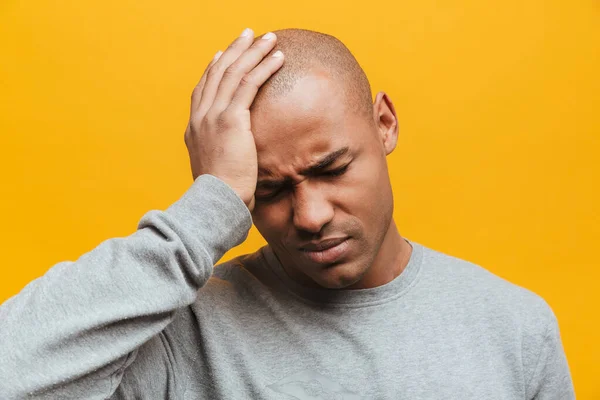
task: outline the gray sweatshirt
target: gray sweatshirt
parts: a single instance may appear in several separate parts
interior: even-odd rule
[[[245,239],[252,222],[249,210],[230,187],[211,175],[200,176],[183,196],[165,211],[150,211],[142,217],[137,231],[128,237],[109,239],[76,261],[57,264],[0,307],[0,399],[266,399],[508,399],[565,400],[575,396],[555,314],[541,297],[498,277],[476,265],[433,250],[411,240],[413,252],[404,272],[387,285],[365,290],[321,290],[302,287],[288,277],[269,247],[212,268],[225,252]]]

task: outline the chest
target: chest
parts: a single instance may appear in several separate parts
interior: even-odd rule
[[[463,326],[458,322],[448,325],[418,321],[398,311],[375,316],[362,313],[343,317],[324,314],[312,315],[308,312],[286,313],[265,309],[258,314],[197,316],[182,329],[196,332],[192,338],[179,344],[173,352],[180,372],[177,385],[181,388],[186,400],[247,398],[260,399],[474,399],[523,399],[523,381],[516,347],[513,352],[502,336],[479,327]]]

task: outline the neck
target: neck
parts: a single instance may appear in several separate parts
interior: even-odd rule
[[[369,268],[363,276],[355,283],[343,289],[365,289],[374,288],[390,282],[402,273],[406,267],[410,259],[412,252],[412,245],[402,238],[398,231],[395,221],[392,219],[381,246],[374,260]],[[316,288],[323,288],[314,281],[294,268],[288,268],[285,262],[285,258],[281,259],[275,250],[274,253],[288,276],[305,286]]]
[[[383,285],[392,281],[403,272],[410,259],[412,252],[412,245],[402,238],[398,230],[393,218],[378,253],[371,266],[359,281],[346,289],[365,289],[377,287]]]

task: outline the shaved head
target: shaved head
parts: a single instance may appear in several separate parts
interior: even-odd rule
[[[277,44],[269,55],[278,50],[283,52],[285,59],[283,66],[260,88],[252,107],[253,109],[260,108],[261,103],[289,93],[300,79],[310,74],[325,74],[344,94],[349,110],[370,117],[372,113],[372,101],[370,84],[364,72],[355,58],[346,46],[339,40],[331,35],[303,29],[284,29],[273,32],[277,35]],[[255,40],[259,40],[260,36]]]
[[[254,225],[270,246],[288,275],[303,285],[334,289],[375,287],[390,281],[399,271],[391,265],[399,265],[397,258],[409,244],[401,240],[393,221],[393,196],[385,157],[395,149],[398,132],[396,115],[391,101],[385,92],[379,92],[372,101],[370,85],[364,72],[354,57],[342,42],[330,35],[302,29],[286,29],[274,32],[278,38],[270,54],[280,49],[284,56],[282,65],[260,88],[250,109],[251,129],[256,147],[258,167],[255,204],[252,215]],[[314,246],[316,242],[336,245],[324,251],[315,251]]]

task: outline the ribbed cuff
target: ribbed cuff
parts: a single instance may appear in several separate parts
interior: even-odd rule
[[[178,220],[189,233],[197,238],[206,248],[215,264],[226,251],[240,244],[245,240],[252,225],[252,218],[249,210],[243,201],[231,187],[221,180],[212,175],[205,174],[198,177],[182,197],[168,208],[165,212]]]

